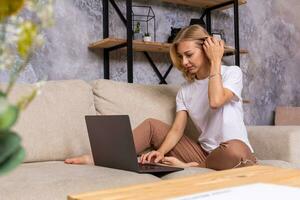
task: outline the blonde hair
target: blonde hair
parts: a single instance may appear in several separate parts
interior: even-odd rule
[[[196,75],[188,73],[188,72],[182,65],[182,60],[179,55],[177,51],[178,44],[183,41],[195,41],[197,45],[201,48],[204,41],[204,40],[210,36],[206,30],[202,27],[199,25],[192,25],[182,29],[177,35],[174,40],[171,46],[170,51],[170,55],[173,65],[179,69],[182,73],[185,79],[189,81],[190,82],[194,81],[196,77]]]

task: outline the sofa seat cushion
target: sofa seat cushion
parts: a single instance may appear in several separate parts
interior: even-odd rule
[[[48,81],[41,87],[41,94],[36,97],[24,112],[22,112],[14,129],[22,138],[22,142],[26,152],[25,162],[45,161],[64,160],[66,157],[75,156],[85,153],[90,152],[89,144],[84,116],[91,114],[95,114],[94,101],[92,90],[90,85],[81,80],[68,80],[66,81]],[[21,98],[22,96],[30,94],[34,86],[30,84],[17,84],[13,89],[12,93],[10,96],[11,101],[15,102]]]
[[[206,168],[194,167],[188,167],[181,171],[170,173],[161,177],[161,179],[166,180],[179,178],[183,177],[190,176],[198,174],[201,174],[206,173],[213,172],[216,170]]]
[[[160,181],[160,179],[154,176],[146,174],[140,174],[132,172],[101,167],[88,165],[68,165],[58,161],[52,161],[50,162],[26,163],[21,165],[14,171],[6,176],[1,177],[0,182],[1,188],[0,193],[0,197],[5,197],[5,199],[14,200],[66,200],[68,195],[95,191],[103,189],[112,188],[150,182]]]

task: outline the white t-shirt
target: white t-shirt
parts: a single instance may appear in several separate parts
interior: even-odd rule
[[[243,87],[242,76],[242,72],[238,66],[223,66],[222,64],[221,71],[223,87],[229,89],[235,94],[234,98],[223,106],[217,109],[211,109],[209,105],[208,92],[208,85],[209,81],[208,78],[201,80],[196,80],[190,83],[185,82],[177,94],[176,101],[176,111],[186,110],[199,132],[202,132],[198,140],[203,149],[210,152],[219,146],[220,143],[234,139],[238,139],[246,143],[253,153],[253,150],[249,142],[245,125],[243,119],[243,113],[241,93]]]

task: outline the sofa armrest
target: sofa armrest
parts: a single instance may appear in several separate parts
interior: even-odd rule
[[[300,166],[300,150],[299,146],[300,142],[300,126],[248,126],[247,128],[250,142],[253,148],[258,159],[269,160],[282,160],[296,164]]]

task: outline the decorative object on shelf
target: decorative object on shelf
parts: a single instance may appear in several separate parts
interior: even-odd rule
[[[134,39],[137,40],[142,40],[143,38],[143,33],[141,33],[140,22],[138,22],[135,24],[134,33]]]
[[[9,73],[8,85],[1,85],[0,92],[0,176],[7,173],[17,167],[22,162],[25,157],[25,151],[21,144],[21,137],[15,132],[12,129],[16,122],[21,111],[25,109],[38,93],[41,83],[38,83],[31,93],[19,99],[18,103],[14,105],[9,102],[8,98],[18,77],[27,65],[35,49],[43,44],[42,29],[53,24],[52,0],[41,1],[31,0],[0,0],[0,71]],[[30,14],[25,17],[23,15],[19,15],[23,8]]]
[[[211,34],[212,34],[212,36],[217,38],[218,39],[222,40],[226,43],[225,33],[224,30],[220,29],[217,29],[213,30]]]
[[[203,18],[192,18],[190,21],[190,25],[192,25],[197,24],[201,26],[205,29],[207,29],[205,22],[204,22]]]
[[[168,43],[172,43],[176,36],[179,32],[181,29],[182,28],[179,28],[171,27],[171,31],[170,36],[169,36],[167,41]]]
[[[143,39],[143,41],[148,42],[152,41],[151,40],[151,36],[150,33],[145,33]]]
[[[134,39],[137,40],[143,39],[144,33],[148,33],[153,35],[154,37],[154,41],[156,41],[156,24],[155,15],[153,9],[152,10],[151,6],[138,6],[134,5],[136,6],[132,6],[132,16],[134,35]],[[140,31],[136,33],[135,29],[139,30]],[[151,27],[152,25],[153,29],[149,27]]]

